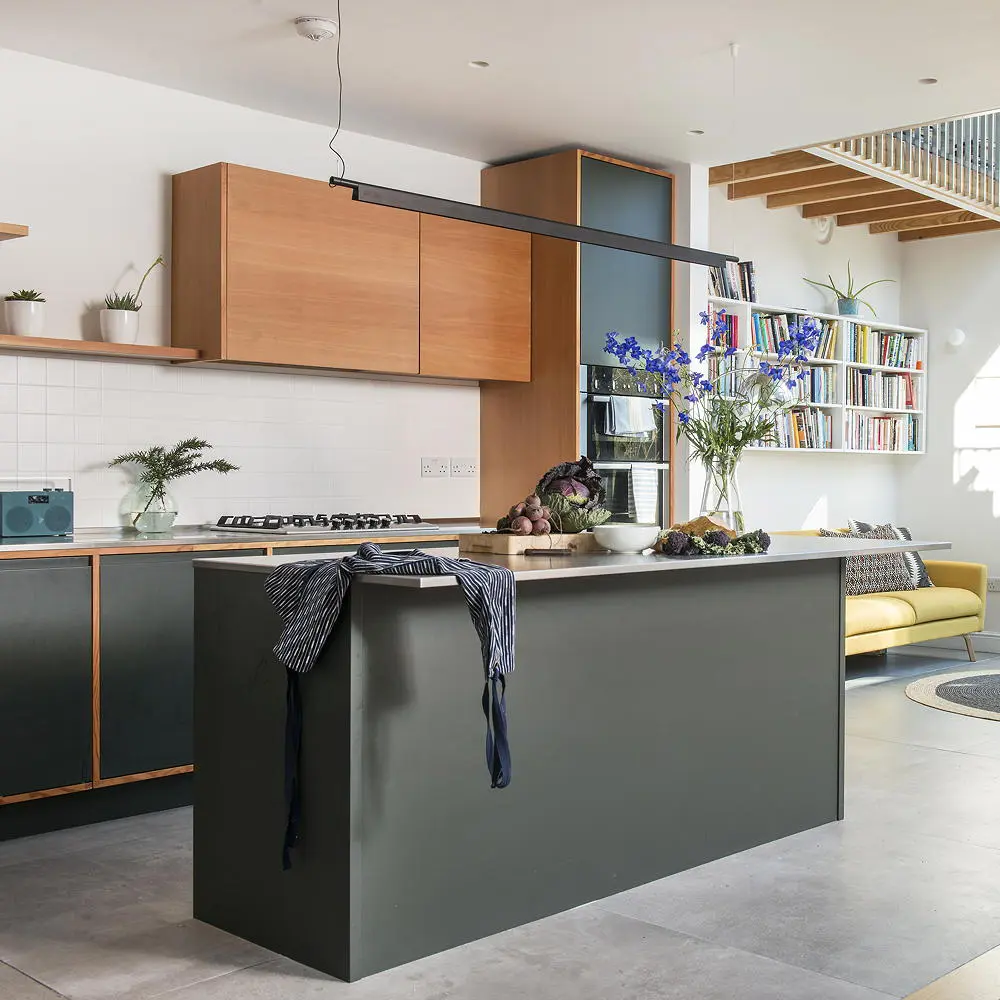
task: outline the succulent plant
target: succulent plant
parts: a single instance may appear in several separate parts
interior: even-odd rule
[[[154,268],[158,265],[165,266],[164,258],[161,254],[153,262],[144,274],[135,292],[121,293],[109,293],[105,298],[105,308],[111,310],[138,311],[142,308],[142,303],[139,298],[145,281]]]
[[[37,290],[22,289],[21,290],[13,291],[4,297],[6,301],[24,301],[45,302],[46,300]]]

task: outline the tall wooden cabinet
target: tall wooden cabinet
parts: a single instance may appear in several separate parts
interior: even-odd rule
[[[539,236],[531,236],[531,381],[527,383],[484,383],[481,387],[481,517],[485,524],[494,521],[535,486],[539,475],[554,464],[585,454],[586,444],[581,439],[581,365],[615,365],[614,359],[602,352],[606,333],[613,328],[654,348],[672,339],[673,261]],[[582,150],[570,150],[484,169],[481,182],[481,202],[486,206],[673,243],[673,175]],[[672,520],[672,488],[667,498],[666,515]]]
[[[527,380],[530,376],[530,235],[354,201],[349,190],[318,181],[220,162],[173,177],[172,344],[200,350],[202,359],[455,378]]]

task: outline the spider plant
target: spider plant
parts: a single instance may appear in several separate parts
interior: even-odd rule
[[[831,274],[828,274],[828,282],[820,282],[807,278],[802,279],[815,287],[831,291],[839,302],[861,303],[869,309],[873,316],[877,315],[873,306],[861,297],[861,293],[880,283],[893,283],[894,279],[877,279],[859,287],[855,287],[849,259],[847,265],[847,284],[845,288],[838,287]]]
[[[24,301],[45,302],[46,300],[37,290],[20,289],[22,290],[13,291],[4,297],[6,301]]]
[[[119,293],[110,293],[105,298],[105,308],[112,310],[139,311],[143,305],[139,297],[145,281],[154,268],[158,265],[165,265],[163,256],[159,255],[153,262],[144,274],[135,292]]]

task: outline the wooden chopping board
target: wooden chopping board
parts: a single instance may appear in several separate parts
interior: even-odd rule
[[[538,536],[528,536],[498,533],[459,534],[459,554],[482,553],[516,555],[528,549],[565,548],[577,553],[586,553],[603,551],[590,531],[579,533],[556,533]]]

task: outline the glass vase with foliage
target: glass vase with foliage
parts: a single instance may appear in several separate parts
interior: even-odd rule
[[[640,345],[635,337],[623,337],[616,331],[607,333],[605,351],[615,357],[638,381],[642,392],[650,391],[663,398],[652,404],[664,411],[672,407],[677,417],[677,436],[687,439],[689,459],[701,461],[706,475],[701,513],[720,521],[741,534],[746,530],[736,470],[746,447],[769,443],[775,439],[775,416],[793,401],[792,390],[808,375],[804,364],[815,352],[822,330],[815,318],[804,317],[789,324],[787,339],[777,342],[777,361],[756,360],[751,353],[728,344],[729,326],[724,309],[713,318],[702,312],[701,323],[708,328],[706,340],[693,359],[679,343],[653,351]]]
[[[177,515],[177,506],[167,489],[168,483],[204,471],[212,471],[224,474],[237,470],[238,466],[224,459],[204,460],[204,452],[212,447],[208,442],[198,438],[189,438],[181,441],[170,449],[159,446],[120,455],[109,463],[109,467],[134,466],[139,470],[136,488],[127,499],[128,514],[132,528],[141,532],[158,533],[170,530]]]

